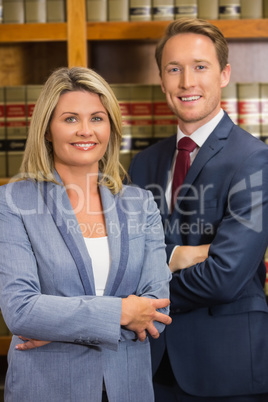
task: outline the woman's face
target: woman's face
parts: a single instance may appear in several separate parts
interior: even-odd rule
[[[111,128],[108,113],[102,104],[98,95],[84,90],[77,91],[67,92],[60,96],[58,103],[53,114],[50,126],[49,131],[46,135],[47,140],[52,141],[55,168],[66,167],[70,168],[85,167],[87,172],[98,173],[98,163],[105,153],[109,142]]]

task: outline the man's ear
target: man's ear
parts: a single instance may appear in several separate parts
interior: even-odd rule
[[[223,88],[227,86],[230,80],[231,71],[231,67],[230,64],[227,64],[223,70],[222,69],[221,76],[221,88]]]

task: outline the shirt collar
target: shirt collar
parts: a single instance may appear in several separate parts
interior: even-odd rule
[[[224,115],[224,111],[221,109],[217,115],[207,123],[199,128],[191,134],[190,138],[196,143],[199,148],[202,146],[208,137],[216,127]],[[180,129],[178,125],[177,128],[177,143],[181,138],[185,137],[185,135]]]

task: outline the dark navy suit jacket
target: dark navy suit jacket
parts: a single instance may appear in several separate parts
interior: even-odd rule
[[[203,262],[175,273],[170,284],[172,322],[158,340],[151,342],[153,370],[157,369],[166,346],[177,382],[188,393],[200,396],[214,396],[235,395],[268,392],[268,309],[264,293],[265,269],[263,258],[268,242],[268,146],[234,124],[226,113],[223,118],[200,149],[187,175],[174,212],[169,215],[164,193],[166,188],[167,174],[173,160],[176,143],[176,135],[159,142],[136,155],[131,164],[129,173],[133,183],[152,191],[161,213],[163,224],[165,229],[168,260],[175,245],[197,245],[211,243],[208,258]]]

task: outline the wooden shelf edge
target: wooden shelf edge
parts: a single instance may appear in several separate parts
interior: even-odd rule
[[[27,24],[0,24],[0,43],[25,42],[53,41],[67,41],[67,23],[29,23]]]
[[[163,34],[166,28],[170,23],[172,21],[141,21],[137,22],[97,22],[95,23],[87,22],[87,40],[97,41],[98,40],[134,40],[159,39]],[[217,26],[223,33],[227,39],[253,39],[268,38],[268,19],[241,19],[239,20],[211,20],[210,22]]]
[[[10,179],[8,178],[0,178],[0,186],[8,183]]]
[[[12,337],[10,336],[0,336],[0,355],[2,356],[7,355],[9,348]]]

